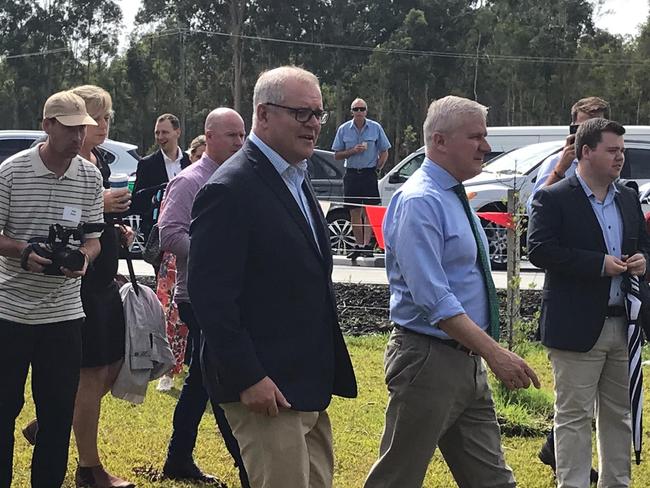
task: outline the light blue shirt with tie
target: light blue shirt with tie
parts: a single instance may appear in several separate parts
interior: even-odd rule
[[[304,160],[294,165],[289,163],[252,132],[248,137],[249,141],[256,145],[269,160],[281,177],[293,197],[308,223],[312,231],[313,236],[318,248],[321,252],[319,244],[313,217],[309,208],[309,204],[302,188],[302,184],[308,176],[307,162]]]
[[[465,313],[483,330],[489,331],[488,296],[477,253],[477,247],[471,226],[460,199],[453,188],[460,183],[448,172],[427,157],[422,165],[394,195],[388,207],[383,227],[386,247],[386,267],[390,288],[390,317],[396,324],[419,333],[445,339],[450,337],[438,327],[440,321]],[[477,215],[473,214],[484,248],[488,250],[488,243]]]

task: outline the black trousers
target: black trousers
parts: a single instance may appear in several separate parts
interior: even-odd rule
[[[201,332],[190,303],[178,303],[178,309],[181,320],[186,323],[189,329],[188,344],[192,344],[192,355],[188,374],[186,378],[173,415],[173,430],[168,449],[168,459],[180,462],[191,460],[197,436],[199,424],[204,413],[209,399],[208,393],[204,386],[200,362],[200,342]],[[247,488],[249,484],[237,441],[233,435],[222,408],[216,402],[211,402],[213,414],[226,446],[233,459],[234,463],[238,468],[241,483],[243,488]]]
[[[15,420],[24,406],[24,390],[29,367],[32,367],[32,392],[39,424],[38,441],[34,449],[31,467],[31,483],[33,488],[59,488],[63,482],[67,470],[68,454],[75,398],[78,385],[81,359],[81,319],[50,324],[26,325],[0,320],[0,342],[2,349],[0,356],[0,440],[0,488],[7,488],[11,485],[14,441]]]

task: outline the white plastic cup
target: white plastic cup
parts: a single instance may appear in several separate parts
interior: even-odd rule
[[[116,173],[110,175],[109,180],[110,188],[115,189],[128,188],[128,183],[129,178],[127,174],[121,173]]]

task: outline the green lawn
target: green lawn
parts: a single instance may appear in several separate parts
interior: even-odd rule
[[[384,417],[384,411],[387,395],[384,383],[382,362],[386,335],[347,339],[357,375],[360,394],[356,400],[335,399],[329,410],[333,422],[336,462],[334,486],[341,488],[360,487],[370,467],[376,458]],[[188,487],[193,485],[169,481],[151,481],[146,474],[134,474],[133,469],[140,468],[139,473],[161,468],[170,432],[171,418],[178,391],[173,389],[171,394],[157,392],[152,382],[145,404],[134,406],[111,397],[105,398],[100,429],[100,446],[107,468],[112,472],[136,482],[139,488],[154,487]],[[550,488],[555,487],[551,471],[537,460],[536,454],[543,440],[542,436],[530,438],[504,437],[503,442],[508,462],[513,469],[520,486],[524,488]],[[215,433],[214,419],[206,414],[201,425],[195,456],[198,464],[207,471],[218,476],[231,487],[239,487],[237,475],[224,446]],[[19,432],[18,426],[23,426],[34,414],[33,404],[29,398],[17,424],[14,481],[13,487],[29,487],[29,467],[31,448]],[[438,452],[431,463],[424,486],[430,488],[444,488],[456,486],[441,457]],[[647,400],[644,456],[649,458],[638,467],[633,465],[633,488],[647,487],[650,483],[650,439],[648,432],[650,425],[650,413]],[[545,389],[552,392],[552,379],[545,353],[540,349],[532,348],[528,354],[528,360],[538,373]],[[72,445],[68,476],[65,487],[73,487],[74,468],[76,461],[76,448]],[[645,387],[646,398],[650,398],[649,380]],[[181,379],[177,377],[176,386],[180,387]]]

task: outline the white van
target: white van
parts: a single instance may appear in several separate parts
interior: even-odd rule
[[[568,126],[513,126],[511,127],[488,127],[488,133],[487,140],[492,149],[486,156],[485,161],[489,161],[502,154],[518,148],[537,143],[565,139],[569,131]],[[386,206],[395,192],[422,163],[424,159],[424,146],[405,158],[388,172],[379,182],[379,192],[382,205]],[[626,126],[626,139],[632,139],[638,141],[650,142],[650,126],[631,126]]]
[[[535,183],[538,169],[542,162],[562,150],[568,129],[564,128],[563,138],[531,144],[502,154],[486,163],[482,173],[464,183],[469,195],[472,208],[477,212],[498,211],[504,212],[508,189],[515,188],[520,191],[520,201],[525,202],[528,198]],[[650,184],[650,126],[626,126],[625,153],[626,162],[621,173],[622,178],[635,180],[639,185]],[[404,159],[383,178],[378,182],[383,205],[387,205],[395,192],[422,163],[425,157],[423,147]],[[482,222],[488,238],[490,258],[494,269],[504,269],[506,260],[506,236],[505,229],[487,221]],[[547,137],[540,133],[537,137]],[[507,143],[509,139],[501,139]]]

